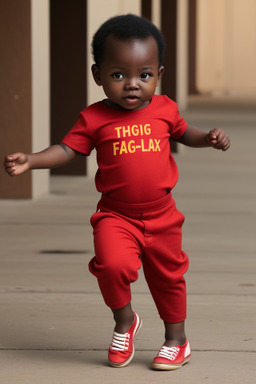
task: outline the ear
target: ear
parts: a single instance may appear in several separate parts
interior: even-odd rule
[[[164,71],[164,66],[161,66],[158,71],[158,81],[157,82],[159,83],[163,75]]]
[[[94,63],[91,67],[92,74],[95,82],[96,82],[97,85],[101,86],[102,84],[101,77],[100,68],[95,64]]]

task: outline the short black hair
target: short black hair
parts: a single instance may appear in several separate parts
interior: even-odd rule
[[[110,18],[104,23],[101,26],[94,35],[91,46],[92,48],[92,54],[96,65],[99,65],[101,60],[104,53],[104,49],[106,40],[108,36],[113,35],[118,38],[125,40],[130,38],[134,38],[143,40],[151,36],[156,40],[158,47],[158,54],[159,68],[163,63],[165,47],[165,41],[163,36],[160,30],[153,24],[148,20],[144,18],[131,14],[126,15],[122,15]]]

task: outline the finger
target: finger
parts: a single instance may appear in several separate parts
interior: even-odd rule
[[[224,151],[228,150],[230,147],[230,142],[228,139],[228,141],[222,149]]]
[[[230,145],[230,142],[228,138],[226,137],[224,137],[222,141],[217,145],[218,149],[224,150],[224,151],[228,149]]]
[[[212,145],[216,145],[218,142],[216,138],[210,138],[210,142]]]
[[[216,136],[217,137],[222,134],[223,134],[223,130],[219,128],[215,128],[212,130]]]
[[[17,169],[16,167],[11,167],[13,168],[9,168],[9,172],[8,172],[10,176],[16,176],[20,174],[20,173]]]
[[[8,155],[5,157],[5,161],[13,161],[14,159],[14,155]]]
[[[208,135],[211,142],[212,141],[217,139],[217,136],[215,130],[211,130]]]
[[[13,171],[8,173],[9,175],[9,176],[13,177],[16,176],[16,173],[17,172]]]
[[[5,168],[10,168],[16,165],[15,164],[14,162],[5,162],[4,164]]]
[[[21,157],[22,155],[22,153],[18,152],[10,155],[7,155],[6,158],[7,161],[14,161]]]
[[[215,147],[216,149],[221,150],[227,145],[223,142],[218,142]]]
[[[7,175],[14,176],[15,174],[15,170],[13,168],[9,167],[7,168],[5,168],[5,171],[9,174]]]
[[[211,132],[214,137],[218,138],[219,136],[222,132],[223,131],[219,128],[214,128]]]

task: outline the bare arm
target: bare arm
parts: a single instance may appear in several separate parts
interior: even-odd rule
[[[206,133],[195,127],[189,126],[186,131],[184,135],[176,141],[188,146],[200,148],[205,147],[212,147],[219,150],[226,151],[230,146],[230,141],[228,136],[221,128],[216,128],[212,130],[208,133]]]
[[[63,144],[54,145],[40,152],[31,154],[26,154],[18,152],[11,155],[6,156],[4,164],[6,172],[11,176],[16,176],[21,174],[29,170],[34,169],[38,169],[55,168],[60,167],[70,162],[77,156],[77,152],[76,152],[67,146]]]

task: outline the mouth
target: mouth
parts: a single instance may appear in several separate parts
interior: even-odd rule
[[[135,95],[129,95],[125,97],[124,96],[125,101],[129,104],[133,104],[137,102],[139,99],[139,97]]]

